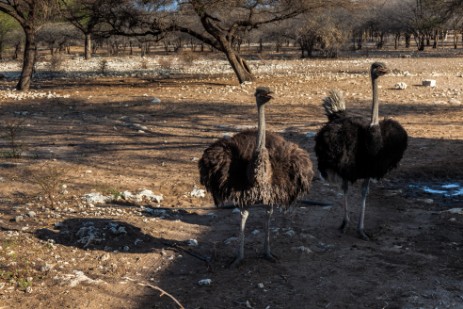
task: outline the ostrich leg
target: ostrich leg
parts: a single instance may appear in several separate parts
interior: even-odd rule
[[[277,257],[272,254],[270,248],[270,225],[271,217],[273,213],[273,207],[274,206],[270,205],[268,210],[267,211],[267,219],[265,229],[266,229],[266,233],[264,243],[264,250],[263,255],[264,253],[264,258],[274,262],[276,261]]]
[[[343,191],[344,202],[343,206],[344,212],[344,217],[341,225],[339,228],[343,234],[345,232],[350,221],[348,210],[348,183],[347,181],[343,181],[342,187]]]
[[[366,205],[366,199],[368,194],[369,188],[370,178],[366,178],[363,183],[362,186],[362,197],[361,208],[361,212],[358,224],[358,226],[357,230],[360,237],[364,240],[368,241],[369,237],[367,235],[364,231],[364,221]]]
[[[244,236],[246,222],[249,215],[249,211],[246,209],[242,209],[241,212],[240,235],[239,233],[239,247],[237,256],[234,261],[233,260],[232,266],[238,266],[244,258],[244,248],[245,234]]]

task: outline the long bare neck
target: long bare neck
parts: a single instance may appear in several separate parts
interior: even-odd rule
[[[372,107],[371,122],[370,126],[374,126],[379,124],[379,111],[378,92],[378,79],[373,77],[372,78],[372,97],[373,95],[372,102]]]
[[[266,130],[265,123],[265,113],[264,106],[263,104],[258,106],[258,125],[257,138],[257,142],[255,151],[257,152],[265,148],[265,139],[266,135],[265,130]]]

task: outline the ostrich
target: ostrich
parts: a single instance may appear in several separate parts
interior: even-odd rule
[[[301,194],[308,193],[313,175],[312,164],[308,153],[295,144],[287,141],[279,135],[265,131],[265,120],[264,105],[271,100],[273,92],[267,87],[258,87],[255,93],[258,115],[258,130],[246,130],[231,137],[221,138],[209,146],[204,152],[198,164],[201,182],[212,195],[216,206],[220,207],[225,201],[229,201],[240,208],[241,218],[238,253],[232,265],[237,266],[244,259],[244,234],[246,221],[249,215],[248,208],[255,204],[263,204],[267,211],[266,232],[264,243],[264,257],[274,262],[276,258],[271,252],[270,247],[269,225],[274,205],[289,207]]]
[[[323,126],[315,137],[315,150],[318,161],[318,168],[322,177],[332,182],[341,179],[344,196],[344,218],[340,230],[344,233],[349,222],[348,205],[347,200],[348,182],[354,183],[357,179],[363,179],[362,189],[361,212],[357,229],[360,239],[370,240],[364,230],[364,220],[367,195],[371,178],[380,179],[389,171],[397,166],[402,157],[407,145],[408,136],[405,130],[397,121],[390,119],[379,120],[378,109],[378,77],[388,74],[389,70],[384,63],[376,62],[371,65],[370,73],[372,84],[372,92],[373,98],[372,103],[371,120],[356,116],[350,116],[346,113],[344,99],[339,91],[331,91],[329,96],[325,98],[323,104],[329,122]]]

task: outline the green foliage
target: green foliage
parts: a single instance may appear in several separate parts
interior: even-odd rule
[[[0,251],[0,257],[2,261],[0,264],[0,280],[11,284],[17,286],[21,290],[25,291],[32,286],[33,275],[33,268],[32,263],[28,260],[30,259],[19,257],[15,250],[19,250],[21,246],[16,240],[8,239],[0,242],[0,246],[4,249]]]

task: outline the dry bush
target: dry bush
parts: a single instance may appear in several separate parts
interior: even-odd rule
[[[12,120],[5,120],[0,126],[0,139],[5,140],[7,145],[10,149],[9,151],[3,151],[1,154],[2,157],[7,158],[19,158],[24,150],[24,146],[19,142],[19,138],[22,133],[24,129],[24,125],[25,119],[14,119]]]
[[[140,63],[140,66],[142,70],[144,70],[148,69],[148,63],[149,63],[147,59],[144,57],[143,57]]]
[[[108,73],[109,65],[109,64],[108,60],[104,59],[103,59],[99,61],[98,66],[98,71],[102,74],[104,75]]]
[[[49,64],[48,64],[50,71],[55,72],[61,71],[63,69],[65,61],[65,57],[61,54],[60,53],[56,53],[51,56]]]
[[[182,51],[178,53],[178,58],[181,63],[188,65],[192,65],[194,62],[195,61],[199,59],[199,55],[195,52],[188,50],[182,50]]]
[[[60,193],[65,183],[69,178],[69,169],[65,166],[60,166],[47,162],[42,164],[39,169],[35,170],[31,170],[27,171],[25,176],[26,180],[36,185],[40,188],[39,195],[45,196],[49,203],[51,207],[54,207],[61,193]]]
[[[158,63],[161,69],[170,69],[173,65],[173,58],[169,57],[163,57],[158,60]]]

